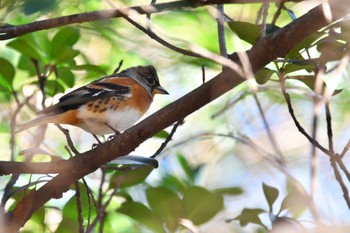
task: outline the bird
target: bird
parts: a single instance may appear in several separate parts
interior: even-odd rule
[[[135,66],[114,74],[108,75],[70,92],[61,97],[57,104],[51,106],[39,112],[37,118],[18,126],[17,133],[28,129],[37,126],[50,123],[57,124],[66,124],[79,127],[86,131],[95,135],[100,135],[118,133],[127,129],[140,119],[149,108],[153,100],[155,94],[169,94],[160,84],[156,69],[152,66]]]

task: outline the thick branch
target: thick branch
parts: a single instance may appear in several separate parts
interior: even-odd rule
[[[39,189],[31,192],[26,196],[22,200],[13,211],[13,215],[7,215],[7,220],[1,228],[0,232],[16,232],[27,220],[33,213],[51,199],[59,197],[77,180],[94,171],[107,162],[124,155],[128,154],[132,151],[141,143],[161,130],[182,119],[243,82],[245,80],[231,69],[225,68],[222,72],[214,78],[193,91],[167,106],[113,139],[93,149],[71,159],[73,168],[66,172],[58,175],[45,185]],[[249,57],[253,71],[257,71],[278,57],[282,57],[299,42],[314,32],[329,24],[324,16],[322,6],[318,7],[289,25],[277,31],[271,35],[260,40],[247,53]],[[347,14],[346,7],[341,7],[338,12],[333,11],[333,20]],[[336,6],[349,6],[350,0],[343,1],[337,0],[331,2]],[[230,56],[235,59],[238,56]]]

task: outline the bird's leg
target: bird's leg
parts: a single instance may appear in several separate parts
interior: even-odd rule
[[[92,146],[92,148],[94,148],[101,144],[102,144],[102,143],[97,136],[98,135],[92,134],[92,136],[96,139],[97,143],[93,143]]]
[[[108,127],[116,134],[114,135],[109,136],[107,140],[112,140],[116,135],[120,135],[121,133],[117,130],[111,126],[109,124],[105,123],[107,127]]]

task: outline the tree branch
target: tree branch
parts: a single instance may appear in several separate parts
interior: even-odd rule
[[[46,184],[37,190],[30,192],[20,201],[12,212],[6,214],[6,221],[1,221],[0,232],[17,232],[22,225],[30,218],[32,214],[52,198],[57,198],[61,197],[63,192],[67,191],[74,182],[88,174],[94,172],[102,165],[118,157],[128,154],[144,141],[151,137],[158,132],[192,113],[242,83],[245,79],[241,77],[234,71],[228,68],[224,68],[222,72],[212,79],[186,95],[155,113],[111,140],[91,150],[74,157],[69,160],[72,166],[70,170],[59,174]],[[264,67],[264,66],[278,57],[283,57],[299,42],[311,34],[323,27],[329,24],[323,12],[322,6],[318,6],[310,12],[283,28],[266,37],[262,38],[247,53],[254,73]],[[350,5],[350,0],[342,1],[338,0],[334,0],[330,2],[334,20],[345,15],[348,9],[344,6]],[[237,55],[233,53],[230,57],[239,62]],[[335,12],[335,6],[342,6]]]
[[[207,5],[216,4],[239,3],[254,3],[261,2],[258,0],[252,0],[248,1],[242,0],[183,0],[179,1],[165,3],[161,3],[152,5],[148,5],[129,7],[121,9],[104,10],[85,13],[75,14],[49,19],[42,20],[26,24],[16,26],[10,25],[6,25],[0,28],[0,40],[5,40],[13,38],[29,33],[58,27],[68,25],[87,22],[122,17],[124,16],[125,12],[131,11],[135,11],[140,14],[149,14],[162,12],[166,11],[183,9],[188,8],[194,8]],[[280,2],[284,0],[269,0],[269,2]],[[295,2],[301,1],[299,0],[289,0]]]

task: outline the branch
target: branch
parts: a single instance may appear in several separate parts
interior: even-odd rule
[[[254,3],[261,2],[258,0],[252,0],[248,1],[242,0],[207,0],[209,1],[201,0],[183,0],[179,1],[165,3],[161,3],[152,5],[146,5],[140,6],[128,7],[121,9],[104,10],[85,13],[75,14],[49,19],[42,20],[26,24],[16,26],[10,25],[6,25],[0,28],[0,40],[5,40],[17,37],[25,34],[42,30],[50,29],[62,26],[74,24],[94,21],[115,18],[123,17],[124,13],[122,12],[134,11],[140,14],[149,14],[156,13],[173,10],[178,10],[188,8],[196,8],[202,6],[214,4],[241,3]],[[269,0],[269,2],[280,2],[284,0]],[[301,1],[299,0],[289,0],[295,2]]]
[[[102,165],[118,157],[128,154],[144,141],[151,137],[161,130],[182,119],[245,81],[245,79],[240,76],[234,71],[228,68],[224,68],[222,72],[212,79],[191,92],[135,125],[113,139],[91,150],[74,157],[69,160],[72,166],[70,170],[59,174],[43,186],[38,189],[29,193],[19,202],[13,212],[6,214],[6,221],[1,221],[0,232],[17,232],[22,225],[30,218],[33,213],[51,199],[61,197],[63,192],[67,191],[74,182],[88,174],[94,172]],[[292,23],[268,36],[260,39],[247,54],[249,58],[253,72],[256,72],[278,57],[284,57],[299,42],[329,23],[323,13],[322,6],[318,6],[307,14],[296,20]],[[347,13],[347,7],[341,7],[337,13],[333,6],[349,6],[350,0],[334,0],[330,2],[334,21]],[[239,62],[238,56],[234,54],[229,56]]]

